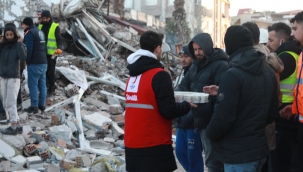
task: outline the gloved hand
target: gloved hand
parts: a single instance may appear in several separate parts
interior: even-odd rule
[[[58,55],[62,54],[62,50],[60,49],[56,49],[55,53],[54,54]]]

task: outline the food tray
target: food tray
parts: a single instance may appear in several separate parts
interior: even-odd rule
[[[198,92],[185,92],[175,91],[174,94],[176,102],[182,103],[180,102],[186,101],[194,103],[208,103],[208,100],[209,94]]]

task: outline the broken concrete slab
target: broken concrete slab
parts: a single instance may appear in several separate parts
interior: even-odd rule
[[[107,111],[109,107],[109,105],[103,102],[98,100],[91,97],[86,97],[84,100],[85,103],[91,104],[95,106],[96,106],[102,110],[103,110]]]
[[[94,140],[97,139],[96,134],[97,133],[93,130],[87,130],[89,131],[85,132],[86,139],[90,140]]]
[[[114,135],[117,137],[122,136],[120,135],[124,135],[124,130],[119,127],[116,122],[112,122],[111,129],[112,130]]]
[[[104,140],[105,142],[114,143],[115,143],[115,139],[111,137],[105,137]]]
[[[9,160],[17,164],[25,164],[27,160],[26,158],[20,155],[18,155],[14,157]]]
[[[111,124],[112,120],[110,118],[106,117],[105,116],[98,113],[92,113],[94,114],[86,115],[84,116],[83,119],[90,122],[91,123],[95,126],[103,127],[104,125]]]
[[[57,126],[51,127],[49,128],[50,132],[51,135],[58,139],[60,139],[65,140],[67,144],[71,144],[71,140],[70,140],[72,133],[71,134],[71,129],[68,127],[64,125],[59,125],[61,126]]]
[[[112,145],[110,143],[100,140],[94,140],[90,141],[90,147],[96,149],[103,149],[107,150],[111,148]]]
[[[3,135],[4,140],[5,140],[19,150],[22,150],[26,143],[23,136],[19,135],[14,136],[10,135]]]

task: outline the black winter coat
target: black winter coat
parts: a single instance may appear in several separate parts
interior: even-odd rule
[[[13,41],[15,42],[10,43],[5,40],[4,41],[4,42],[0,44],[0,77],[5,78],[20,78],[20,62],[22,59],[22,61],[26,60],[27,54],[26,55],[27,51],[25,44],[21,43],[22,42],[17,42],[17,39]]]
[[[211,38],[209,34],[203,33],[199,33],[201,34],[196,35],[189,44],[190,53],[191,53],[194,61],[191,67],[182,80],[180,84],[175,91],[177,91],[203,92],[203,87],[211,85],[219,85],[221,78],[225,72],[229,69],[227,61],[228,57],[224,51],[220,49],[214,49]],[[201,104],[196,108],[192,109],[189,113],[189,117],[192,113],[194,116],[194,127],[200,130],[206,128],[211,118],[213,112],[213,108],[215,101],[215,96],[209,96],[209,103],[205,104]],[[197,43],[203,50],[205,56],[203,61],[197,59],[194,54],[193,46],[193,42]]]
[[[206,133],[207,136],[212,142],[216,157],[223,163],[244,163],[258,160],[267,156],[269,152],[269,148],[265,134],[265,128],[267,124],[272,122],[278,115],[278,100],[276,76],[272,70],[266,63],[264,54],[256,51],[253,47],[246,47],[239,50],[230,56],[229,63],[230,69],[224,74],[220,83],[217,97],[217,101],[214,108],[214,114],[210,123],[207,128]]]

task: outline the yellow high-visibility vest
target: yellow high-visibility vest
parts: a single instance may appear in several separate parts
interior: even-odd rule
[[[56,28],[60,25],[54,22],[53,22],[51,26],[48,34],[47,49],[47,54],[49,55],[53,55],[55,52],[57,48],[57,45],[55,33]],[[43,26],[42,24],[39,24],[38,29],[41,30]]]
[[[280,81],[280,89],[282,93],[282,103],[291,103],[294,101],[294,97],[293,94],[296,83],[297,66],[295,69],[295,70],[292,75],[291,74],[288,78],[284,78],[286,79]],[[287,53],[291,55],[295,58],[296,62],[296,66],[298,62],[299,55],[291,51],[285,51],[278,54],[280,55],[284,53]]]

